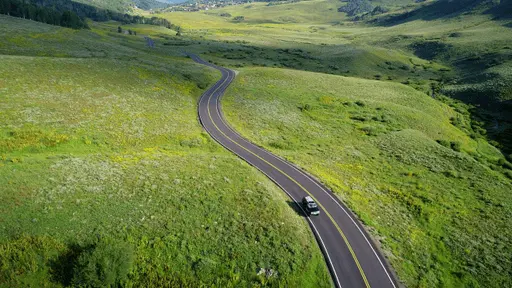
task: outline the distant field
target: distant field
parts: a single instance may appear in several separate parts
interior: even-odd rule
[[[440,63],[420,59],[411,52],[374,45],[372,41],[378,40],[383,28],[355,25],[336,9],[342,4],[337,1],[327,1],[315,0],[289,4],[271,5],[264,3],[254,3],[198,12],[176,12],[157,15],[166,18],[183,27],[186,36],[210,45],[198,49],[206,58],[224,65],[243,66],[264,66],[288,68],[373,79],[379,79],[398,82],[406,82],[413,86],[426,91],[432,81],[451,74],[448,68]],[[245,20],[240,22],[232,21],[234,16],[244,16]],[[373,40],[358,41],[360,39],[367,39],[366,35]],[[213,41],[229,42],[221,45]],[[232,15],[227,17],[222,15]]]
[[[75,31],[0,15],[0,216],[0,287],[58,287],[88,283],[101,286],[116,282],[126,286],[147,287],[178,286],[188,287],[207,286],[221,287],[271,285],[317,287],[328,287],[330,282],[323,258],[307,225],[287,204],[287,198],[265,177],[216,144],[202,129],[197,120],[197,100],[202,91],[219,77],[217,73],[186,60],[179,50],[157,44],[156,50],[145,47],[144,33],[168,34],[159,28],[142,26],[122,26],[139,31],[137,37],[115,33],[118,23],[91,24],[93,31]],[[92,274],[87,263],[96,263],[109,275],[101,281],[88,278]],[[264,275],[272,269],[273,276]]]
[[[306,72],[266,68],[243,68],[223,100],[223,106],[229,123],[249,139],[301,166],[326,184],[355,211],[383,246],[385,252],[402,280],[409,287],[506,287],[511,285],[510,252],[512,235],[510,229],[512,178],[511,170],[499,168],[494,164],[504,160],[498,150],[480,138],[472,139],[464,126],[453,126],[454,120],[468,121],[463,105],[452,102],[453,108],[404,85]]]
[[[336,8],[344,4],[338,1],[315,0],[270,6],[265,3],[254,3],[192,13],[180,12],[160,15],[184,27],[184,35],[193,39],[202,41],[208,45],[197,50],[213,62],[238,67],[269,67],[286,68],[403,83],[426,93],[432,93],[431,85],[435,85],[445,94],[480,107],[473,110],[473,117],[485,123],[485,127],[491,137],[498,141],[496,145],[508,155],[512,155],[511,84],[512,59],[510,18],[496,18],[483,6],[473,11],[466,7],[447,16],[443,5],[428,6],[410,18],[372,22],[353,22],[343,13],[339,13]],[[406,1],[380,0],[372,3],[394,9],[391,13],[404,13],[422,5]],[[244,16],[246,20],[239,22],[233,21],[234,16]],[[219,45],[210,41],[230,42]],[[449,6],[453,1],[445,1]],[[405,8],[401,8],[407,4],[413,4]],[[391,16],[385,13],[382,18]]]

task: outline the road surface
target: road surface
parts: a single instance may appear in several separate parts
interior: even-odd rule
[[[203,94],[199,102],[198,108],[199,118],[205,130],[218,142],[223,146],[258,169],[279,186],[298,206],[304,196],[309,195],[316,201],[321,211],[320,216],[306,217],[323,253],[334,283],[335,287],[398,287],[397,282],[386,262],[362,226],[345,205],[324,186],[304,172],[288,162],[253,144],[243,138],[228,125],[223,116],[220,104],[220,100],[227,88],[235,77],[235,71],[211,64],[192,54],[187,54],[196,62],[219,70],[222,74],[222,78]]]

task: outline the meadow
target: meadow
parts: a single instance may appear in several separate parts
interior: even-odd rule
[[[245,137],[302,167],[328,186],[357,214],[383,249],[402,282],[408,287],[504,287],[511,286],[510,229],[512,177],[510,149],[510,120],[508,116],[511,33],[509,19],[496,17],[482,8],[469,8],[447,15],[440,6],[413,4],[406,8],[394,1],[379,1],[387,7],[396,9],[375,20],[355,22],[335,9],[341,5],[338,1],[314,0],[276,5],[252,3],[192,13],[175,12],[160,14],[184,28],[182,38],[166,37],[167,46],[182,45],[215,63],[234,68],[239,74],[223,100],[224,110],[229,123]],[[408,18],[393,17],[416,7],[422,12]],[[234,21],[235,16],[244,16],[244,21]]]
[[[358,23],[336,10],[342,3],[336,0],[313,0],[294,3],[251,3],[192,13],[178,12],[156,14],[183,28],[181,36],[163,27],[112,22],[89,22],[90,30],[72,30],[0,15],[0,249],[0,287],[24,287],[120,284],[124,286],[237,287],[241,286],[324,287],[331,285],[324,261],[307,225],[288,205],[288,198],[264,176],[216,144],[198,124],[196,106],[199,95],[221,75],[185,58],[183,51],[196,53],[209,61],[235,69],[239,74],[222,102],[229,122],[245,137],[304,168],[334,191],[358,216],[382,248],[402,283],[408,287],[511,287],[511,207],[512,175],[509,108],[510,96],[510,21],[483,10],[468,10],[441,17],[427,9],[405,20],[395,15],[424,4],[389,0],[374,1],[395,11]],[[149,50],[144,39],[146,35],[155,39],[156,47]],[[137,32],[137,36],[117,33],[117,26]]]
[[[411,3],[407,1],[379,1],[374,4],[393,9],[388,13],[366,21],[354,22],[343,13],[336,12],[341,2],[333,0],[313,0],[270,6],[266,3],[252,3],[192,13],[182,12],[164,13],[159,15],[184,28],[183,32],[187,39],[192,39],[208,45],[199,47],[186,46],[213,62],[234,67],[268,67],[285,68],[402,83],[429,94],[436,90],[474,106],[472,117],[484,123],[490,137],[506,155],[512,154],[510,109],[511,73],[511,38],[510,19],[506,15],[498,17],[484,5],[475,7],[470,5],[452,14],[447,14],[448,9],[442,5],[434,5],[421,8],[422,3]],[[417,8],[419,12],[407,18],[393,17]],[[233,21],[234,16],[245,16],[245,21]]]
[[[474,133],[464,104],[448,99],[439,101],[402,84],[272,68],[241,68],[234,85],[223,99],[223,106],[228,122],[245,137],[300,166],[331,188],[358,216],[379,243],[402,281],[408,287],[506,287],[511,285],[510,254],[511,241],[510,218],[511,214],[512,168],[499,151],[480,136],[472,138],[469,131]],[[467,125],[455,124],[454,118]]]
[[[180,49],[157,44],[155,49],[147,48],[142,33],[169,36],[171,32],[153,26],[135,25],[123,27],[139,31],[138,36],[117,34],[118,23],[90,23],[91,30],[72,30],[0,15],[0,116],[0,287],[48,287],[121,285],[128,287],[186,287],[283,286],[328,287],[331,283],[322,255],[305,221],[290,208],[283,193],[261,174],[216,144],[202,129],[197,119],[197,101],[204,89],[213,83],[220,75],[183,57]]]

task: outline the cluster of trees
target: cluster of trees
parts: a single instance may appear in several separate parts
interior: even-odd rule
[[[388,12],[389,10],[381,6],[374,7],[368,0],[343,0],[348,3],[344,6],[338,8],[338,11],[347,13],[348,16],[355,16],[353,20],[357,21],[366,19],[366,18]]]
[[[374,9],[371,3],[367,0],[346,0],[341,2],[348,2],[346,5],[339,8],[338,9],[339,12],[343,12],[347,13],[348,16],[353,16],[370,12]]]
[[[87,23],[75,13],[73,11],[67,10],[59,11],[50,7],[43,7],[35,4],[17,0],[0,0],[0,14],[2,14],[28,19],[53,25],[57,25],[77,29],[88,28]]]
[[[377,6],[370,12],[364,13],[360,15],[355,16],[353,19],[354,21],[358,21],[365,20],[372,17],[380,14],[387,13],[389,10],[381,6]]]
[[[136,31],[133,31],[129,29],[127,30],[123,30],[121,26],[118,26],[117,32],[119,33],[123,33],[125,31],[130,35],[137,35]]]
[[[39,6],[48,7],[53,7],[58,10],[69,10],[74,12],[79,16],[83,18],[88,18],[99,22],[112,20],[121,22],[124,24],[144,24],[164,26],[164,27],[175,30],[176,26],[166,19],[155,17],[148,18],[143,16],[133,15],[122,13],[100,8],[93,6],[68,0],[30,0]]]
[[[157,9],[169,7],[170,5],[165,3],[154,0],[132,0],[138,8],[145,10]]]
[[[166,19],[155,17],[151,18],[123,13],[116,12],[69,0],[0,0],[0,14],[4,14],[16,17],[19,17],[49,24],[62,26],[77,29],[88,28],[85,17],[99,22],[112,20],[121,22],[125,24],[145,24],[163,26],[169,29],[178,31],[180,27],[171,23]]]

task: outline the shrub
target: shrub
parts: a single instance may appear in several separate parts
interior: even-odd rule
[[[364,122],[368,120],[365,116],[357,115],[353,115],[355,116],[350,116],[350,119],[358,121]]]
[[[450,141],[450,146],[453,150],[457,152],[461,152],[461,144],[460,142],[452,141],[451,143]]]
[[[360,130],[363,131],[366,135],[371,136],[377,136],[379,134],[379,130],[378,128],[373,126],[367,125],[368,126],[361,127]]]
[[[300,105],[298,108],[302,111],[310,111],[314,108],[309,104],[302,104],[304,105]]]
[[[447,171],[445,171],[444,174],[446,177],[454,178],[458,178],[458,176],[459,176],[457,171],[451,170]]]
[[[450,148],[451,148],[450,142],[446,140],[436,140],[436,142],[445,147]]]
[[[195,147],[199,147],[204,144],[203,138],[199,137],[192,137],[194,138],[185,139],[180,141],[180,146],[185,147],[193,148]]]
[[[504,159],[502,157],[498,162],[503,168],[507,169],[512,170],[512,164]]]
[[[83,287],[105,287],[118,286],[125,281],[133,263],[134,255],[132,248],[127,243],[116,242],[112,240],[103,240],[85,251],[80,255],[74,268],[73,285]]]

